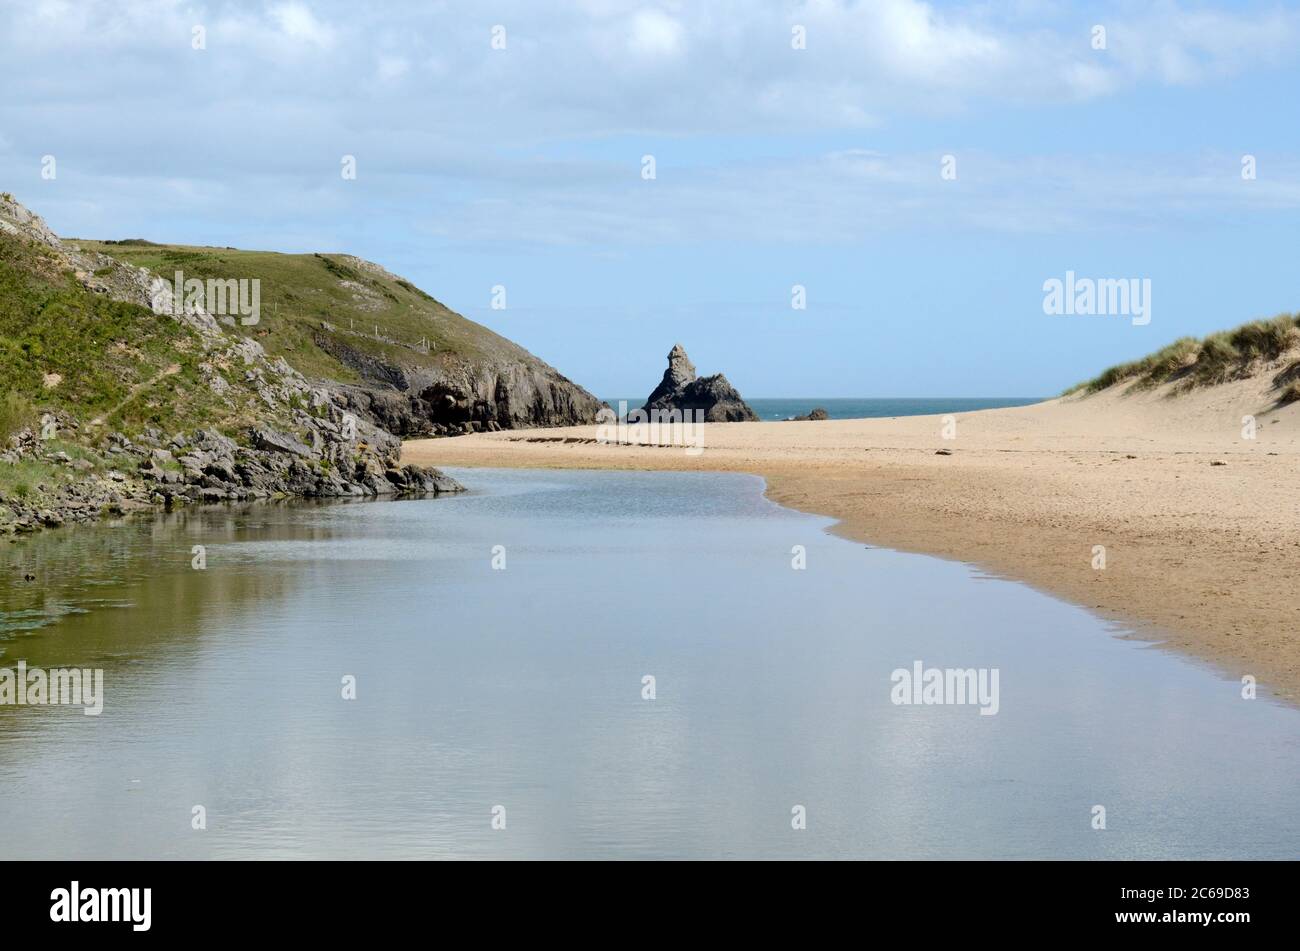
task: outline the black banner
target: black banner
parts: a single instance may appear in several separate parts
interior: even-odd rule
[[[700,914],[743,935],[782,925],[826,927],[836,922],[861,934],[887,934],[902,928],[922,940],[958,935],[983,941],[1003,935],[1201,937],[1222,942],[1279,933],[1295,919],[1293,863],[1055,863],[928,862],[910,863],[489,863],[354,862],[90,863],[9,863],[6,935],[37,934],[77,939],[111,937],[135,939],[287,934],[300,937],[397,936],[428,922],[484,922],[494,937],[518,927],[537,939],[553,927],[602,930],[607,936],[656,933],[658,941],[667,941]]]

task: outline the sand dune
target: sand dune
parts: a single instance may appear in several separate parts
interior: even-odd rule
[[[1123,385],[1088,397],[1067,397],[1034,406],[960,414],[954,440],[941,438],[945,419],[935,416],[839,421],[705,424],[702,453],[690,456],[681,447],[595,444],[596,427],[506,432],[407,443],[403,460],[430,465],[525,467],[737,470],[763,475],[771,498],[788,506],[835,517],[840,533],[871,544],[953,558],[1023,581],[1115,619],[1137,634],[1214,663],[1234,679],[1249,673],[1279,696],[1300,701],[1300,404],[1277,408],[1269,376],[1260,376],[1176,395],[1169,385],[1139,392]],[[1255,417],[1256,438],[1244,438],[1243,416]],[[1106,548],[1106,569],[1093,568],[1096,545]]]

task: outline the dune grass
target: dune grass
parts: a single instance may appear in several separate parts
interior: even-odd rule
[[[1075,385],[1062,394],[1095,393],[1121,383],[1130,383],[1137,388],[1149,388],[1168,382],[1180,381],[1186,386],[1211,385],[1246,375],[1261,362],[1275,361],[1292,348],[1300,344],[1300,314],[1290,315],[1283,314],[1268,320],[1251,321],[1232,330],[1215,333],[1201,339],[1184,337],[1143,358],[1110,367],[1094,378]]]

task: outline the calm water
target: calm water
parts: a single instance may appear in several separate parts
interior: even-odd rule
[[[1295,857],[1300,849],[1300,713],[1266,699],[1242,701],[1236,683],[1158,650],[1115,638],[1089,613],[952,563],[865,547],[825,534],[826,520],[781,509],[762,498],[760,479],[730,474],[456,471],[473,494],[433,500],[207,510],[101,528],[55,532],[6,550],[0,589],[0,662],[105,667],[108,704],[98,719],[71,708],[0,708],[0,857],[985,857]],[[982,717],[975,706],[894,706],[889,673],[919,660],[930,666],[999,668],[1000,712]],[[194,544],[207,546],[207,570],[189,568]],[[193,805],[207,807],[207,831],[190,829]],[[357,700],[340,699],[343,676],[357,677]],[[1090,828],[1093,805],[1106,806],[1107,830]],[[807,807],[807,830],[791,829],[793,806]],[[806,570],[791,569],[792,546],[806,546]],[[642,676],[655,676],[657,699],[642,700]],[[506,808],[506,830],[490,828],[495,805]],[[493,546],[505,546],[506,570],[492,569]]]
[[[1037,397],[983,397],[959,398],[765,398],[747,399],[748,403],[763,421],[784,420],[808,413],[816,407],[825,408],[832,419],[891,417],[969,412],[986,409],[1029,405],[1042,401]],[[646,400],[642,398],[623,398],[630,411],[641,407]],[[617,410],[620,400],[616,398],[606,401]]]

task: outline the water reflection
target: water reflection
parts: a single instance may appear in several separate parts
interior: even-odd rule
[[[959,565],[859,546],[824,533],[826,521],[772,506],[753,477],[680,473],[458,472],[474,493],[431,500],[207,509],[44,535],[7,548],[0,587],[0,662],[105,667],[108,703],[98,719],[64,708],[0,708],[0,855],[7,857],[451,857],[455,856],[1294,857],[1300,838],[1300,812],[1290,788],[1300,762],[1300,715],[1276,703],[1241,701],[1232,683],[1179,658],[1110,637],[1096,618],[1015,584],[981,578]],[[900,707],[890,703],[890,671],[916,662],[1000,669],[1000,713],[982,718],[975,707]],[[1108,830],[1092,830],[1090,809],[1105,804]],[[808,829],[791,829],[792,806],[807,807]],[[791,569],[792,546],[805,546],[808,569]],[[190,828],[194,805],[207,809],[207,831]],[[657,699],[642,700],[643,676],[655,676]],[[207,569],[192,569],[193,545],[205,546]],[[507,829],[490,828],[495,805],[505,806]],[[340,698],[346,676],[356,678],[357,700]],[[507,568],[491,566],[499,545]]]

